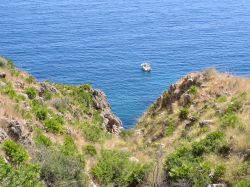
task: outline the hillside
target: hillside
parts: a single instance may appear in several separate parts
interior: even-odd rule
[[[34,77],[22,71],[18,70],[10,60],[0,57],[0,186],[93,186],[184,186],[207,186],[211,184],[218,184],[226,186],[249,186],[250,172],[250,80],[246,78],[240,78],[224,73],[219,73],[212,69],[197,73],[192,73],[169,87],[139,120],[134,129],[124,130],[118,117],[113,114],[105,95],[102,91],[96,90],[87,84],[75,86],[36,81]]]

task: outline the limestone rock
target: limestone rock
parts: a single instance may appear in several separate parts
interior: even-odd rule
[[[107,130],[108,131],[115,134],[119,134],[122,127],[122,123],[120,119],[111,111],[111,108],[106,98],[106,97],[105,93],[100,90],[92,90],[93,96],[94,96],[93,100],[93,104],[96,109],[101,110],[101,115],[104,117],[103,124]]]
[[[48,83],[44,82],[40,83],[40,85],[39,96],[43,96],[46,91],[48,91],[52,93],[53,94],[58,94],[59,92],[54,86]]]
[[[17,140],[18,140],[22,137],[23,133],[23,124],[20,122],[16,120],[12,120],[9,122],[8,131],[8,135],[13,138]]]
[[[2,143],[8,136],[6,132],[2,129],[0,129],[0,143]]]
[[[199,126],[202,127],[206,126],[214,122],[212,121],[214,120],[203,120],[199,122]]]
[[[6,78],[6,73],[2,72],[0,72],[0,78]]]

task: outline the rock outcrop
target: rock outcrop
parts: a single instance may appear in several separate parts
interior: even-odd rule
[[[104,118],[103,125],[107,130],[108,131],[115,134],[119,134],[120,131],[122,127],[122,123],[120,119],[111,111],[111,108],[106,98],[106,96],[104,92],[100,90],[92,90],[94,98],[93,99],[94,107],[99,110],[101,110],[101,114],[103,117]]]
[[[11,120],[9,123],[8,130],[9,128],[8,132],[9,136],[16,140],[19,140],[23,135],[23,124],[20,122],[16,120]]]

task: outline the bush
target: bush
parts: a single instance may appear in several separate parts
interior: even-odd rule
[[[226,126],[230,126],[235,127],[236,124],[240,122],[240,121],[238,117],[235,113],[229,113],[225,114],[222,118],[222,125]]]
[[[172,119],[168,119],[167,122],[167,126],[165,130],[165,134],[164,132],[165,136],[172,136],[176,128],[176,127],[173,120]]]
[[[93,88],[92,87],[90,84],[84,84],[79,87],[84,90],[89,91]]]
[[[250,187],[250,180],[242,180],[235,182],[236,183],[232,186],[237,187]]]
[[[189,94],[196,95],[198,93],[198,89],[197,86],[193,86],[195,85],[191,86],[189,90],[188,91]]]
[[[39,103],[35,101],[33,101],[32,105],[32,109],[35,114],[36,118],[37,118],[42,121],[44,121],[47,117],[48,109],[46,107]]]
[[[12,86],[11,83],[7,83],[7,87],[6,85],[2,91],[3,93],[12,99],[16,100],[16,102],[18,102],[25,99],[24,96],[18,95]]]
[[[91,169],[92,173],[96,178],[99,182],[106,186],[110,185],[119,186],[136,186],[143,181],[144,178],[152,168],[149,165],[145,164],[140,164],[129,160],[129,155],[122,152],[107,150],[103,150],[97,164]]]
[[[34,99],[35,98],[37,94],[37,90],[33,87],[30,87],[25,90],[27,91],[25,91],[28,96],[29,99]]]
[[[97,127],[94,125],[85,125],[85,127],[83,129],[83,133],[86,140],[92,142],[99,142],[102,138],[103,134],[102,130],[98,127]]]
[[[94,156],[98,153],[97,152],[94,146],[92,145],[87,145],[84,150],[84,151],[87,155]]]
[[[52,141],[49,139],[51,138],[49,138],[43,134],[41,130],[37,129],[37,131],[35,137],[35,143],[38,145],[43,145],[47,147],[48,147],[52,145]]]
[[[191,182],[193,186],[205,186],[210,183],[210,180],[208,176],[210,171],[210,168],[208,164],[203,161],[201,157],[196,157],[192,154],[192,150],[188,148],[184,147],[181,147],[167,157],[165,167],[166,165],[166,170],[170,180],[172,181],[183,180]]]
[[[0,155],[0,186],[5,187],[13,187],[17,186],[30,187],[38,187],[43,186],[40,182],[40,168],[38,165],[28,164],[24,164],[20,166],[16,167],[17,166],[14,167],[4,161],[4,160]]]
[[[6,140],[3,145],[3,148],[6,154],[9,158],[11,162],[15,164],[19,164],[27,160],[28,160],[29,157],[27,152],[23,146],[14,142],[15,141],[10,140]]]
[[[179,117],[182,121],[183,120],[188,118],[189,110],[188,108],[183,108],[180,110]]]
[[[43,150],[43,160],[41,160],[41,179],[44,180],[48,187],[49,186],[81,186],[85,186],[84,181],[85,183],[84,170],[83,172],[84,165],[82,159],[79,157],[74,156],[65,154],[63,152],[56,150]]]
[[[63,133],[64,131],[64,123],[62,118],[56,115],[52,116],[52,118],[48,119],[47,119],[44,121],[44,125],[48,131],[56,134]]]
[[[216,101],[220,103],[223,103],[227,101],[227,97],[225,96],[222,96],[218,97]]]
[[[45,90],[43,94],[44,99],[46,100],[50,100],[52,97],[52,93],[50,91],[46,90]]]
[[[26,82],[30,84],[35,83],[35,78],[32,76],[28,76],[25,80]]]
[[[224,175],[225,171],[226,171],[226,167],[223,165],[218,165],[215,167],[214,174],[212,180],[214,182],[220,182],[220,181]]]
[[[92,94],[85,90],[80,86],[81,87],[77,87],[73,92],[73,95],[76,96],[77,99],[79,103],[81,103],[86,104],[84,105],[88,107],[91,106],[93,97],[93,95]]]

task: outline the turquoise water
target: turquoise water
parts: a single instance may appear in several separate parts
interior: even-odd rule
[[[1,0],[0,7],[0,54],[12,58],[18,67],[30,72],[40,80],[47,80],[59,83],[79,84],[84,83],[90,83],[95,87],[105,91],[114,111],[122,120],[126,128],[133,126],[136,120],[157,97],[172,83],[187,73],[209,67],[215,67],[222,71],[228,71],[238,75],[250,76],[250,0],[212,0],[208,1],[198,0],[114,0],[51,0],[47,1],[37,0]],[[140,70],[140,64],[148,60],[154,70],[150,73],[145,73]]]

